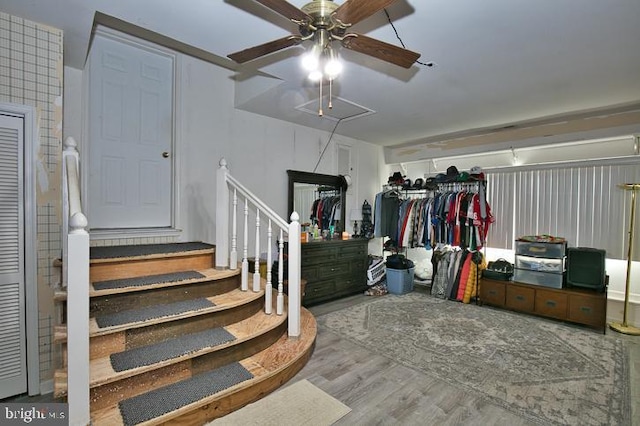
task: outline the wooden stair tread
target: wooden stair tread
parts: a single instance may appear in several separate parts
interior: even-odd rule
[[[206,298],[215,305],[209,308],[189,311],[178,314],[129,323],[108,327],[99,327],[95,318],[90,318],[90,337],[109,334],[122,331],[133,328],[139,328],[172,321],[221,311],[239,306],[264,297],[264,291],[257,292],[249,291],[242,291],[238,288],[233,291],[219,295]]]
[[[211,419],[211,412],[215,411],[218,417],[226,414],[260,398],[279,387],[297,373],[306,363],[312,352],[317,332],[317,325],[314,317],[310,312],[303,308],[301,312],[301,336],[297,338],[289,338],[285,333],[272,345],[256,354],[239,361],[242,365],[254,375],[252,379],[245,381],[205,398],[143,423],[140,425],[155,425],[173,420],[186,424],[202,424]],[[123,421],[118,406],[114,406],[96,411],[91,413],[92,423],[96,425],[122,425]]]
[[[91,248],[89,263],[93,264],[104,263],[123,262],[140,260],[166,258],[196,256],[206,254],[211,254],[215,253],[215,246],[211,244],[201,243],[168,243],[164,244],[146,244],[130,246],[94,247]],[[148,247],[155,246],[159,250],[151,250],[146,254],[124,256],[102,257],[94,254],[104,249],[113,250],[121,249],[121,251],[131,249]],[[178,250],[174,249],[168,250],[160,249],[160,247],[170,247],[175,246],[184,248],[184,250]],[[195,246],[199,248],[189,248],[190,245]]]
[[[124,331],[129,329],[145,327],[171,321],[209,314],[213,312],[218,312],[237,307],[264,297],[264,286],[260,292],[246,291],[235,289],[230,292],[206,298],[216,305],[208,308],[185,312],[175,315],[162,317],[109,327],[98,327],[95,317],[90,318],[89,332],[91,337],[100,336]],[[67,337],[67,328],[63,325],[54,327],[54,341],[57,343],[65,342]]]
[[[89,292],[90,297],[95,297],[126,293],[164,288],[183,285],[187,285],[195,283],[218,280],[235,276],[240,274],[240,270],[219,270],[212,268],[208,269],[200,270],[195,271],[205,276],[201,278],[196,278],[177,281],[159,283],[148,285],[124,287],[111,289],[100,290],[96,290],[91,282]]]
[[[109,356],[91,360],[90,365],[90,387],[94,387],[152,370],[202,355],[220,350],[229,346],[233,346],[263,334],[279,326],[287,320],[286,310],[284,315],[279,316],[274,314],[268,315],[261,311],[252,316],[233,324],[223,327],[236,338],[236,340],[213,347],[207,347],[192,353],[169,359],[150,365],[135,368],[119,372],[114,371]]]

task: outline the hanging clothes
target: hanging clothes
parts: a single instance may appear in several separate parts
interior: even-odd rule
[[[467,186],[459,183],[448,185],[452,188],[442,191],[425,191],[414,193],[405,190],[403,195],[398,191],[392,190],[384,191],[376,195],[374,221],[374,237],[388,237],[397,243],[397,247],[402,248],[433,247],[437,244],[444,244],[477,250],[481,249],[484,245],[490,224],[494,222],[490,207],[484,198],[484,192],[478,192],[477,187],[484,187],[476,183]],[[416,193],[418,198],[412,197]]]

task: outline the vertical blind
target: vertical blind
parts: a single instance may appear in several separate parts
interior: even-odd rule
[[[640,183],[640,160],[626,162],[587,164],[582,163],[555,165],[529,169],[512,170],[489,173],[487,196],[496,220],[489,232],[487,245],[494,248],[513,249],[513,241],[521,236],[546,234],[566,238],[569,247],[592,247],[606,250],[608,258],[626,259],[631,208],[631,192],[620,187],[623,183]],[[634,239],[633,260],[640,260],[640,237]],[[640,209],[636,208],[636,223],[639,227]]]

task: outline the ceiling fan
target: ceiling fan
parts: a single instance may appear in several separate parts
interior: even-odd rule
[[[234,53],[227,56],[237,63],[244,63],[275,52],[298,44],[307,40],[312,40],[314,46],[320,49],[328,48],[333,41],[339,41],[345,48],[365,54],[408,69],[419,58],[420,54],[353,32],[348,32],[351,26],[367,18],[395,2],[397,0],[345,0],[340,6],[331,0],[314,0],[304,6],[300,9],[284,0],[255,0],[262,5],[283,16],[297,24],[299,28],[299,35],[294,34]]]

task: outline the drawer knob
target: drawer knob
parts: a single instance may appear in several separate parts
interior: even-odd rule
[[[515,298],[516,300],[523,301],[525,300],[525,297],[521,295],[517,295]]]
[[[495,295],[497,294],[495,290],[489,290],[488,294],[489,293],[491,295]]]
[[[547,306],[554,307],[556,306],[556,302],[552,300],[547,300],[546,303]]]
[[[586,313],[591,313],[592,310],[591,307],[585,306],[583,306],[579,309],[582,311]]]

